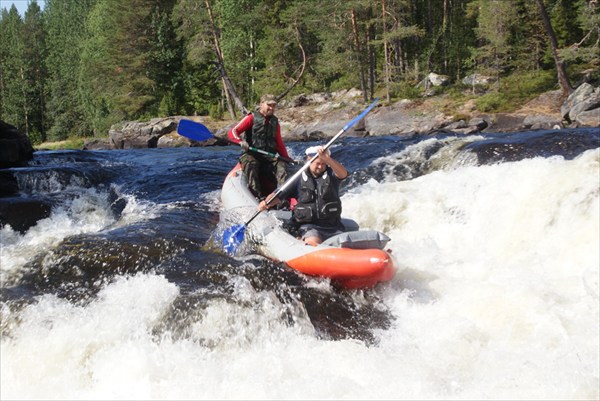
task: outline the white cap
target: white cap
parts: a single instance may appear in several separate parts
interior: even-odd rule
[[[318,154],[318,150],[323,147],[321,146],[311,146],[305,150],[305,154],[308,156],[313,156]],[[328,150],[327,148],[327,153],[330,154],[329,148]]]

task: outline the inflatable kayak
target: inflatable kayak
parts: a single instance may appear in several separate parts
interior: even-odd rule
[[[368,288],[378,283],[391,280],[395,275],[396,263],[389,251],[383,250],[389,239],[385,234],[371,230],[359,231],[357,223],[350,219],[343,218],[342,221],[347,231],[331,238],[316,246],[308,245],[288,232],[291,221],[291,211],[279,210],[270,210],[259,214],[247,228],[246,240],[251,240],[256,246],[259,253],[268,258],[278,262],[283,262],[292,269],[307,275],[327,277],[347,288]],[[221,218],[225,225],[232,216],[239,219],[241,214],[256,210],[258,203],[248,188],[246,178],[239,164],[227,175],[222,188],[221,197],[223,208]]]

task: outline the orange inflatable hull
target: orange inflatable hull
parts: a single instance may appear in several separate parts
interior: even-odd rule
[[[285,262],[288,266],[298,271],[308,275],[328,277],[338,282],[346,288],[360,288],[371,287],[378,283],[391,280],[395,274],[395,267],[393,259],[389,253],[379,249],[362,249],[333,248],[316,250]]]

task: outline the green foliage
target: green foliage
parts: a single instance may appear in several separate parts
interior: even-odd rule
[[[25,50],[25,45],[23,39],[23,22],[17,11],[14,4],[9,11],[3,10],[0,22],[0,60],[2,60],[2,65],[0,69],[0,118],[5,121],[9,122],[22,130],[25,126],[27,114],[25,110],[26,105],[24,95],[26,90],[27,82],[22,78],[26,67],[24,56]]]
[[[504,79],[500,80],[496,90],[488,93],[476,99],[476,104],[478,109],[485,112],[507,112],[512,111],[517,108],[525,102],[545,91],[555,89],[556,84],[556,80],[553,73],[549,71],[543,72],[530,72],[514,74]]]
[[[218,119],[231,109],[222,75],[226,73],[243,105],[251,109],[263,93],[293,94],[361,88],[366,99],[379,92],[394,98],[418,98],[421,92],[413,85],[430,71],[451,76],[456,83],[472,71],[501,77],[496,89],[478,99],[479,106],[488,111],[507,110],[541,90],[556,85],[556,75],[546,33],[534,0],[454,0],[450,1],[378,0],[145,0],[46,0],[43,12],[33,0],[24,19],[14,9],[0,11],[0,117],[26,131],[35,142],[93,135],[105,136],[111,125],[122,121],[178,114],[210,115]],[[598,54],[600,11],[597,3],[586,0],[544,0],[569,71],[576,76],[600,70]],[[444,96],[452,94],[445,87]]]
[[[224,110],[223,109],[219,104],[214,104],[216,105],[210,105],[209,107],[209,111],[208,113],[211,118],[218,120],[222,119]]]
[[[46,126],[44,117],[45,109],[45,103],[47,72],[45,59],[47,54],[45,41],[46,37],[41,10],[37,2],[33,1],[29,5],[25,15],[23,27],[23,35],[24,51],[23,55],[25,68],[23,78],[26,83],[24,95],[25,101],[25,109],[27,114],[25,131],[29,136],[32,141],[44,141]]]
[[[44,136],[44,135],[35,129],[34,129],[30,131],[29,130],[28,137],[29,139],[33,145],[36,145],[41,143],[45,141]]]
[[[85,29],[84,25],[88,12],[97,0],[46,0],[44,11],[46,21],[47,37],[46,43],[48,51],[46,62],[48,73],[47,119],[50,125],[48,132],[48,138],[52,140],[59,140],[64,139],[71,135],[84,135],[90,132],[90,122],[86,118],[77,79],[80,66],[80,59]]]
[[[597,56],[600,54],[600,6],[596,3],[585,0],[578,0],[575,7],[571,7],[577,10],[577,31],[582,33],[577,36],[569,36],[569,41],[564,48],[560,49],[560,55],[567,61],[588,64],[588,68],[600,69],[600,57]]]
[[[555,0],[548,11],[551,18],[551,23],[557,39],[559,47],[566,47],[578,41],[583,36],[581,27],[578,23],[578,15],[583,11],[577,8],[579,7],[574,5],[572,0]],[[580,7],[585,1],[578,1]]]
[[[414,82],[410,81],[401,81],[403,82],[394,83],[391,87],[390,96],[394,98],[401,99],[416,99],[421,97],[422,93],[421,89],[416,86]]]
[[[474,49],[474,56],[480,69],[497,76],[506,71],[510,65],[511,53],[511,43],[513,39],[513,28],[518,20],[517,9],[516,11],[515,2],[478,0],[479,8],[479,12],[478,25],[475,29],[477,36],[483,43],[483,44]]]

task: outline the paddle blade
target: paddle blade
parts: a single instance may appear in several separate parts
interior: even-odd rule
[[[198,141],[205,141],[214,137],[208,128],[202,124],[194,121],[183,119],[179,121],[177,129],[177,133],[190,139]]]
[[[223,249],[230,255],[234,255],[244,238],[246,228],[245,224],[241,225],[233,226],[223,231]]]

